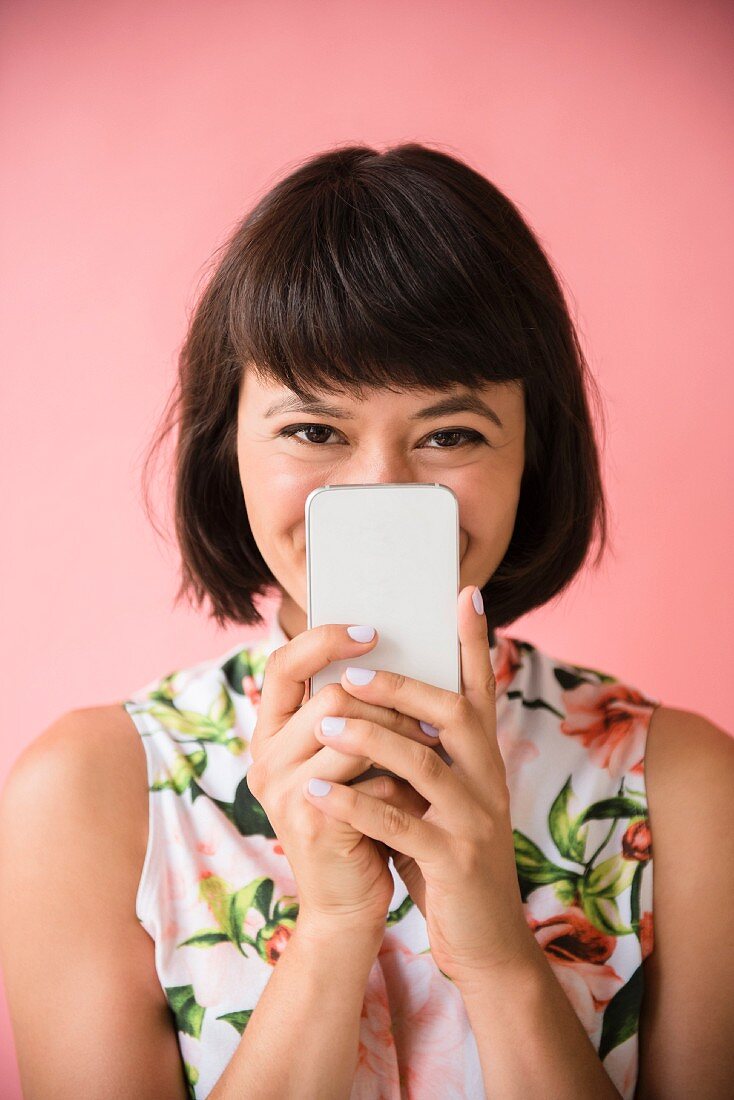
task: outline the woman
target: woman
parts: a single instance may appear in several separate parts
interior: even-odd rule
[[[265,196],[229,239],[195,312],[181,355],[179,385],[150,456],[176,425],[176,529],[183,560],[181,595],[210,600],[217,623],[262,624],[255,599],[279,591],[282,601],[264,639],[154,680],[122,703],[66,713],[22,754],[4,791],[1,820],[4,966],[25,1095],[30,1098],[295,1097],[667,1097],[724,1097],[734,1089],[730,1038],[734,961],[724,922],[734,874],[719,845],[733,828],[734,742],[702,716],[669,708],[618,678],[543,654],[530,642],[494,632],[561,593],[584,564],[595,535],[607,542],[605,502],[587,391],[590,378],[557,280],[539,244],[513,204],[484,177],[441,151],[410,143],[381,153],[362,145],[337,149],[307,161]],[[380,624],[306,625],[304,500],[321,483],[446,483],[460,499],[461,571],[458,614],[463,680],[460,695],[378,670],[369,683],[343,680],[307,699],[307,678],[336,658],[365,672]],[[359,779],[373,761],[404,778]],[[438,738],[454,761],[449,768],[433,750]]]

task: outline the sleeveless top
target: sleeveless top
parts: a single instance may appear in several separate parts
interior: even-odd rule
[[[505,763],[518,878],[528,923],[618,1092],[632,1100],[638,1071],[638,1026],[643,989],[643,962],[653,949],[652,848],[647,809],[644,763],[648,724],[659,701],[604,672],[561,661],[516,638],[495,634],[490,656],[496,679],[498,743]],[[265,813],[248,788],[249,739],[255,727],[266,658],[288,639],[275,616],[268,637],[152,681],[123,702],[145,745],[149,792],[149,837],[135,904],[138,920],[154,941],[156,971],[171,1011],[191,1100],[207,1098],[233,1054],[260,996],[295,927],[298,910],[297,883]],[[460,993],[432,960],[425,921],[390,860],[395,890],[387,915],[384,938],[365,987],[352,1100],[484,1100],[486,1096],[477,1048]]]

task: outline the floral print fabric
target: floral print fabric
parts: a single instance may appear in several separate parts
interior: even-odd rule
[[[652,849],[645,788],[644,757],[649,722],[658,701],[602,672],[557,660],[525,641],[497,634],[490,653],[497,683],[498,741],[507,771],[518,878],[529,925],[620,1095],[632,1099],[637,1079],[639,1014],[643,990],[643,962],[653,949]],[[248,789],[249,740],[254,729],[267,656],[288,639],[275,619],[267,638],[168,675],[141,688],[123,703],[143,740],[148,764],[150,836],[136,901],[137,917],[154,941],[156,970],[172,1012],[190,1095],[195,1100],[207,1097],[233,1054],[263,990],[296,925],[299,894],[287,860],[262,807]],[[365,988],[352,1100],[481,1100],[486,1096],[476,1044],[458,990],[433,963],[424,920],[390,861],[396,889],[387,915],[384,939]]]

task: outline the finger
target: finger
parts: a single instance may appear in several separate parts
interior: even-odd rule
[[[366,654],[375,646],[379,636],[376,631],[371,641],[362,643],[353,640],[347,632],[347,625],[326,624],[304,631],[273,651],[266,662],[258,710],[257,741],[266,740],[277,732],[301,708],[309,679],[332,662]]]
[[[353,788],[370,795],[407,812],[422,819],[430,804],[418,794],[409,784],[390,776],[379,776],[353,784]],[[375,841],[386,860],[392,855],[399,874],[406,879],[414,875],[416,880],[412,887],[420,897],[412,896],[425,916],[425,909],[421,908],[423,895],[422,876],[412,860],[379,841]],[[412,885],[406,881],[409,891]]]
[[[352,788],[382,800],[417,817],[422,818],[430,805],[409,783],[391,776],[383,775],[352,784]]]
[[[318,724],[314,732],[323,743],[348,756],[356,755],[360,760],[367,757],[381,767],[389,770],[410,784],[439,814],[446,827],[453,825],[459,827],[468,822],[473,809],[466,796],[466,789],[456,773],[429,747],[399,736],[386,728],[358,719],[346,719],[341,733],[328,735]]]
[[[384,801],[358,790],[356,786],[350,787],[334,783],[316,785],[324,794],[317,794],[310,792],[308,783],[303,784],[304,797],[328,816],[345,823],[355,830],[424,864],[435,862],[442,849],[443,838],[440,830],[434,825]]]
[[[475,586],[467,586],[460,592],[458,600],[458,625],[462,679],[462,694],[469,700],[489,735],[496,738],[496,683],[491,661],[487,622],[480,590]],[[483,608],[479,613],[476,606]]]

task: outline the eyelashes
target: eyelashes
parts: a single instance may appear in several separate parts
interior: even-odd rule
[[[430,439],[436,436],[459,436],[464,437],[464,442],[458,446],[446,446],[430,447],[425,449],[443,451],[458,450],[468,446],[473,446],[483,443],[489,445],[486,440],[478,431],[452,428],[439,430],[426,437]],[[310,424],[294,424],[282,429],[278,434],[281,437],[292,438],[300,445],[314,448],[327,446],[324,441],[318,442],[298,438],[298,433],[313,430],[330,433],[336,431],[327,425],[308,423]]]

